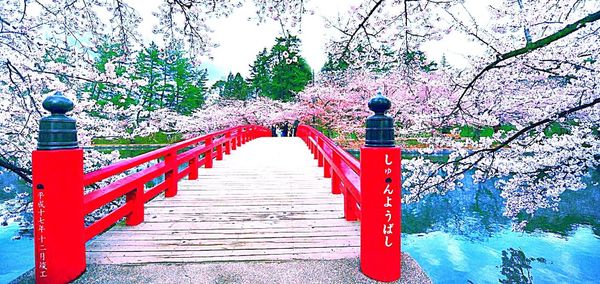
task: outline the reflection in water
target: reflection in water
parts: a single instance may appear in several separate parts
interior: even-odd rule
[[[403,232],[411,234],[438,231],[446,232],[473,240],[483,240],[510,226],[510,219],[503,215],[503,200],[500,196],[500,191],[495,188],[493,180],[480,184],[474,184],[470,175],[466,175],[463,181],[464,187],[449,192],[444,195],[433,195],[427,196],[418,202],[410,204],[403,204],[402,212]],[[596,185],[590,179],[588,189],[577,191],[568,191],[562,194],[558,212],[550,209],[539,209],[534,216],[527,216],[528,224],[525,229],[526,232],[542,231],[555,233],[565,237],[580,225],[590,225],[596,235],[600,237],[600,211],[597,204],[600,204],[600,186]],[[600,175],[598,169],[591,174],[593,179],[600,180]]]
[[[510,220],[503,215],[503,201],[492,181],[475,185],[468,174],[463,181],[465,187],[440,195],[429,195],[417,203],[403,204],[402,213],[403,249],[416,259],[436,283],[499,283],[531,283],[535,278],[535,283],[572,283],[595,282],[600,278],[600,211],[597,204],[600,204],[599,170],[594,170],[588,182],[589,187],[585,190],[565,192],[559,205],[559,212],[548,209],[541,209],[532,217],[528,217],[528,224],[523,232],[511,232]]]
[[[502,258],[501,273],[504,278],[499,280],[500,283],[524,283],[529,284],[533,283],[533,277],[531,274],[531,263],[534,262],[546,263],[545,258],[532,258],[526,257],[525,253],[521,250],[510,248],[507,250],[502,250]]]

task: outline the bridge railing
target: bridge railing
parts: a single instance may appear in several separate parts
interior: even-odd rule
[[[366,119],[366,127],[365,144],[360,150],[360,161],[344,150],[322,133],[307,125],[298,126],[297,134],[308,146],[319,167],[323,167],[323,176],[331,179],[331,185],[332,193],[337,194],[342,193],[344,201],[344,218],[349,221],[360,220],[360,259],[361,271],[367,276],[373,279],[386,282],[398,280],[401,273],[401,149],[395,146],[394,137],[394,122],[392,117],[384,115],[391,105],[390,100],[379,94],[370,100],[368,106],[375,114]]]
[[[75,120],[64,114],[73,109],[73,103],[58,92],[44,100],[43,107],[52,114],[41,119],[38,143],[38,149],[32,152],[35,267],[36,283],[67,283],[74,280],[86,269],[86,242],[125,217],[127,225],[132,226],[144,222],[144,204],[164,191],[166,197],[174,197],[177,193],[178,181],[187,176],[191,180],[198,179],[198,167],[212,168],[214,159],[219,160],[241,145],[255,138],[271,135],[270,130],[264,127],[255,125],[244,125],[193,138],[131,158],[116,163],[85,174],[83,149],[78,146]],[[93,223],[85,227],[84,220],[85,216],[110,203],[125,196],[125,203]],[[103,181],[109,184],[84,195],[84,188]],[[164,175],[164,179],[148,189],[144,188],[147,183]]]
[[[323,167],[324,173],[324,177],[331,178],[331,189],[333,194],[343,194],[344,200],[344,216],[347,221],[355,221],[361,219],[361,207],[360,176],[361,174],[360,163],[356,158],[340,147],[333,141],[322,133],[307,125],[299,125],[297,132],[297,136],[301,138],[307,145],[314,157],[318,162],[318,167]]]
[[[270,136],[270,131],[262,126],[249,125],[232,128],[190,139],[131,158],[116,163],[85,174],[83,178],[83,186],[89,186],[106,179],[147,164],[153,161],[159,162],[135,173],[128,175],[101,188],[86,194],[83,198],[84,215],[87,215],[107,204],[121,197],[126,196],[126,203],[88,226],[84,230],[84,241],[89,240],[107,229],[124,217],[126,217],[126,225],[132,226],[142,223],[144,219],[144,204],[158,195],[165,191],[165,197],[174,197],[177,193],[178,181],[187,176],[190,181],[198,178],[198,168],[202,166],[206,168],[213,168],[213,159],[222,160],[224,154],[228,154],[239,146],[250,140],[263,136]],[[145,184],[163,175],[165,179],[151,188],[145,189]]]

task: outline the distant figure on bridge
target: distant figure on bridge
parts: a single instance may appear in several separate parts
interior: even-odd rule
[[[288,122],[285,122],[283,126],[282,133],[282,137],[287,137],[288,135],[288,130],[289,130],[288,126]]]
[[[299,125],[299,121],[300,120],[296,119],[293,124],[291,136],[294,137],[298,136],[296,135],[297,133],[297,129]]]
[[[276,137],[278,136],[277,133],[277,129],[275,125],[272,125],[271,128],[271,133],[272,137]]]

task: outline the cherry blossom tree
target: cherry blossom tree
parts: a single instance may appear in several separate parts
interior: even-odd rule
[[[419,103],[420,85],[423,75],[411,55],[420,50],[425,42],[435,41],[450,33],[458,34],[481,45],[485,50],[482,54],[473,54],[467,57],[470,67],[462,69],[450,68],[434,71],[449,79],[439,81],[445,86],[439,96],[443,103],[423,121],[416,122],[424,127],[462,124],[485,126],[513,125],[516,129],[509,132],[497,132],[493,137],[472,141],[459,142],[447,139],[431,138],[436,143],[456,150],[447,163],[439,164],[423,159],[408,160],[404,165],[408,173],[403,184],[409,191],[404,200],[412,203],[427,194],[440,193],[453,189],[465,173],[473,170],[477,179],[501,178],[497,184],[506,200],[506,216],[515,217],[521,212],[533,214],[537,208],[556,207],[561,192],[586,188],[581,179],[600,164],[600,139],[598,131],[600,115],[599,69],[600,7],[596,1],[520,1],[492,1],[487,6],[492,18],[484,24],[462,1],[380,1],[363,1],[345,16],[329,23],[341,33],[329,43],[332,54],[350,65],[348,69],[361,70],[363,66],[386,67],[391,65],[394,72],[378,75],[384,78],[398,73],[403,74],[406,96],[412,105]],[[549,133],[549,128],[558,126],[563,133]],[[404,106],[406,101],[392,97],[393,103]],[[330,83],[325,83],[322,88],[329,91]],[[360,80],[360,77],[350,77],[346,81]],[[341,76],[354,76],[347,72]]]

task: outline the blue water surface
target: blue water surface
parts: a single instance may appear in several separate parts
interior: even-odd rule
[[[19,240],[12,240],[19,230],[19,225],[16,223],[12,223],[7,226],[0,227],[0,283],[7,283],[16,278],[25,272],[33,268],[34,264],[33,239],[29,237],[24,237]]]
[[[465,283],[469,281],[476,283],[498,283],[500,279],[504,279],[501,270],[502,264],[501,260],[502,251],[510,247],[520,250],[528,257],[541,257],[545,258],[546,263],[533,262],[530,276],[534,283],[598,283],[600,275],[600,240],[589,227],[580,227],[566,238],[550,233],[523,234],[505,230],[484,241],[473,241],[441,231],[424,234],[409,234],[403,235],[403,250],[409,253],[425,270],[435,283]]]
[[[435,283],[497,283],[501,280],[518,283],[600,283],[600,205],[600,187],[597,183],[600,179],[600,171],[594,170],[587,182],[589,188],[578,191],[566,191],[561,197],[558,211],[547,209],[541,209],[532,216],[522,216],[529,221],[523,233],[512,231],[510,220],[503,216],[503,201],[492,181],[482,184],[474,184],[468,175],[464,180],[465,187],[442,195],[431,195],[414,204],[403,205],[403,220],[402,249],[410,254],[422,267]]]

